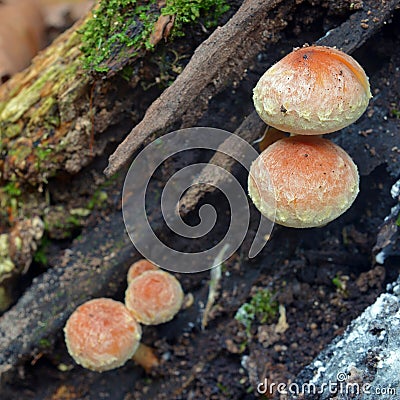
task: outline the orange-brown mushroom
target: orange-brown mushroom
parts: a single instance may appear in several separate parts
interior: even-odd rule
[[[249,193],[252,200],[256,206],[263,215],[279,224],[290,227],[301,228],[315,227],[324,225],[338,217],[349,208],[357,196],[359,189],[359,178],[357,168],[348,154],[341,148],[329,140],[314,136],[299,136],[295,135],[275,142],[264,150],[251,166],[248,182]]]
[[[124,305],[123,303],[107,298],[99,298],[88,301],[77,308],[71,315],[66,324],[64,329],[65,339],[69,354],[73,357],[76,362],[86,368],[99,372],[110,370],[121,366],[134,355],[139,345],[141,337],[141,327]]]
[[[310,46],[297,49],[286,56],[265,72],[254,89],[254,94],[253,98],[256,110],[260,116],[267,124],[285,132],[304,135],[318,135],[336,131],[356,121],[366,110],[371,94],[368,79],[362,67],[350,56],[334,48],[319,46]]]
[[[142,259],[132,264],[129,269],[127,275],[127,280],[128,286],[131,282],[131,281],[140,275],[144,272],[152,270],[158,270],[159,268],[155,265],[149,261],[145,259]]]
[[[139,322],[148,325],[157,325],[171,320],[178,312],[182,306],[184,295],[179,281],[170,273],[160,270],[151,270],[142,273],[130,282],[125,294],[125,305]]]

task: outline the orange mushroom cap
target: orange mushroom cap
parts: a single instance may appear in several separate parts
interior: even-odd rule
[[[129,359],[133,356],[139,345],[141,337],[141,328],[130,312],[126,308],[123,303],[107,298],[97,298],[89,301],[81,305],[72,313],[65,326],[64,330],[66,343],[69,354],[73,357],[76,362],[84,367],[94,371],[101,372],[113,369],[123,365]]]
[[[315,227],[324,225],[338,217],[349,208],[357,196],[359,189],[359,178],[357,168],[348,154],[341,148],[329,140],[313,136],[294,136],[276,141],[261,153],[251,166],[248,182],[249,195],[256,206],[263,215],[279,224],[290,227],[301,228]]]
[[[366,110],[371,94],[368,79],[362,67],[350,56],[334,48],[319,46],[310,46],[295,50],[286,56],[266,71],[255,87],[253,98],[256,110],[262,119],[269,125],[286,132],[304,135],[317,135],[333,132],[341,129],[356,121]]]
[[[140,275],[144,272],[152,270],[158,270],[158,267],[149,261],[145,259],[142,259],[132,264],[129,269],[127,275],[127,280],[128,286],[131,282],[131,281]]]
[[[145,271],[130,282],[125,294],[125,305],[131,312],[138,321],[146,325],[157,325],[171,320],[178,312],[182,306],[184,295],[180,283],[174,276],[167,272],[161,270]]]

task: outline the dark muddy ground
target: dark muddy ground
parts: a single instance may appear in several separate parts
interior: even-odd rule
[[[384,265],[376,264],[372,250],[376,242],[380,226],[396,202],[390,195],[391,187],[400,175],[399,157],[400,139],[400,17],[398,10],[392,21],[354,54],[369,76],[374,97],[365,115],[355,124],[341,133],[329,135],[350,153],[359,167],[361,175],[360,193],[354,205],[346,214],[323,228],[298,230],[276,226],[266,247],[256,259],[248,261],[246,257],[249,241],[224,265],[219,292],[206,329],[201,329],[202,311],[208,295],[209,273],[178,276],[186,292],[194,294],[193,306],[181,312],[171,323],[144,329],[143,341],[155,348],[162,361],[158,370],[148,375],[132,362],[117,370],[101,374],[93,373],[75,365],[66,352],[61,332],[51,353],[42,355],[21,367],[13,379],[5,383],[0,399],[53,399],[253,399],[257,383],[267,378],[269,382],[290,382],[309,362],[384,290],[385,284],[396,279],[400,269],[400,251],[386,259]],[[269,62],[262,53],[243,82],[219,95],[212,103],[199,125],[217,127],[232,131],[252,110],[251,89]],[[340,17],[313,16],[308,8],[306,14],[291,21],[274,51],[276,60],[297,45],[313,41],[322,36],[325,29],[336,22]],[[258,317],[254,320],[249,333],[234,317],[239,307],[261,289],[267,289],[274,295],[274,300],[285,308],[287,326],[284,332],[277,330],[278,312],[265,322]],[[115,181],[115,187],[108,188],[109,207],[98,212],[97,218],[120,218],[119,189],[121,182]],[[181,160],[173,160],[165,169],[174,170],[187,163],[199,160],[210,155],[188,154]],[[222,211],[225,204],[218,195],[208,200]],[[223,226],[209,236],[210,243],[222,233]],[[122,299],[125,287],[121,287],[117,298]],[[96,223],[93,216],[87,229]],[[253,219],[257,220],[257,214],[253,209]],[[196,221],[193,215],[188,220]]]

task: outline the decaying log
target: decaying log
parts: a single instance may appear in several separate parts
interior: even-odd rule
[[[119,141],[126,130],[118,134],[105,132],[125,118],[131,120],[128,129],[139,120],[147,104],[141,104],[143,97],[143,90],[137,87],[139,82],[152,83],[159,72],[149,59],[145,63],[137,62],[149,53],[143,43],[131,47],[116,46],[109,58],[100,66],[110,68],[105,80],[103,75],[93,74],[88,70],[84,69],[83,54],[81,50],[83,34],[92,17],[91,10],[86,16],[57,38],[54,42],[35,57],[30,67],[14,76],[0,87],[0,150],[2,154],[0,161],[0,182],[17,181],[31,185],[46,184],[49,178],[61,173],[75,174],[93,161],[94,157],[103,153],[107,144],[115,140]],[[175,51],[175,41],[164,42],[163,35],[150,40],[155,47]],[[193,39],[190,44],[181,47],[185,55],[191,54],[201,38],[207,37],[205,32]],[[138,35],[146,28],[138,21],[132,21],[132,15],[126,15],[127,23],[135,27],[133,34]],[[129,64],[131,69],[129,78],[115,75]],[[148,12],[159,18],[162,1]],[[190,23],[185,29],[190,30]],[[136,96],[131,93],[137,90]]]
[[[5,156],[0,162],[1,181],[19,180],[34,184],[44,182],[58,170],[63,169],[75,173],[92,158],[89,140],[92,125],[89,112],[90,76],[81,69],[80,36],[77,31],[85,22],[80,20],[73,28],[63,34],[49,47],[38,55],[28,69],[15,75],[0,88],[0,125],[1,149]],[[82,158],[78,161],[74,152],[77,146],[79,142]]]

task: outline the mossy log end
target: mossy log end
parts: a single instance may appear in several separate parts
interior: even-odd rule
[[[0,163],[1,180],[6,181],[22,180],[34,184],[45,182],[61,168],[73,173],[88,163],[92,156],[89,141],[92,125],[90,115],[90,76],[81,69],[80,36],[77,31],[85,21],[81,21],[72,28],[60,36],[53,44],[38,55],[28,69],[16,75],[0,88],[0,116],[1,150],[5,157]],[[75,153],[79,145],[81,157],[78,163]]]
[[[46,184],[50,178],[62,172],[75,174],[92,162],[95,156],[102,154],[106,145],[115,137],[105,137],[104,132],[125,118],[130,118],[133,125],[141,115],[134,105],[142,100],[143,93],[131,95],[139,82],[145,84],[153,81],[158,72],[153,60],[142,61],[149,54],[154,54],[153,50],[168,49],[179,55],[179,49],[175,50],[176,40],[163,41],[165,33],[161,32],[155,38],[159,19],[162,23],[161,6],[154,3],[145,11],[147,25],[141,20],[143,13],[142,6],[117,6],[117,23],[112,20],[106,21],[109,25],[135,27],[132,32],[109,31],[102,26],[104,36],[97,39],[104,44],[98,50],[99,54],[107,45],[111,46],[110,53],[102,62],[101,69],[107,69],[108,73],[100,73],[95,69],[91,69],[87,52],[96,53],[96,49],[88,48],[87,37],[94,32],[99,35],[100,28],[94,24],[101,16],[94,14],[98,7],[109,7],[105,1],[100,3],[82,19],[61,35],[35,58],[30,67],[14,76],[0,88],[0,151],[2,155],[0,162],[0,182],[16,181],[33,185]],[[190,55],[200,40],[210,33],[203,32],[191,44],[180,47]],[[121,43],[115,42],[114,37],[120,38]],[[204,17],[216,18],[215,14]],[[190,23],[185,29],[190,30]],[[122,69],[129,66],[129,71]]]

